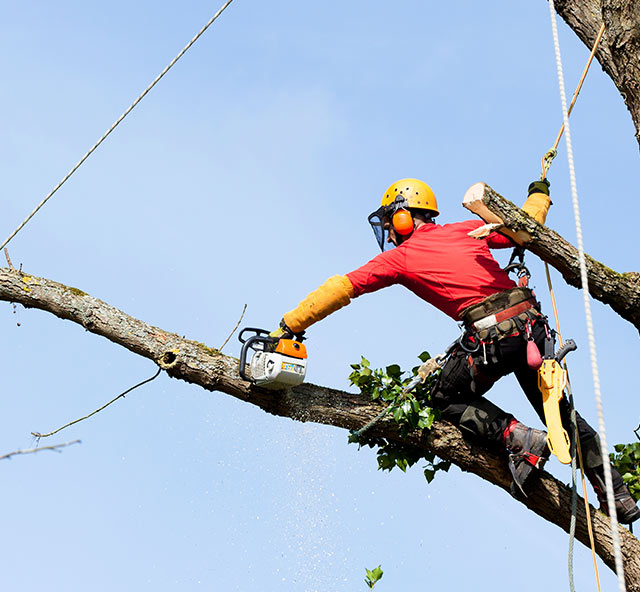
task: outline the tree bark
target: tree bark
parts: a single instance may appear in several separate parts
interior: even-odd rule
[[[240,379],[237,372],[238,361],[202,344],[149,325],[75,288],[5,268],[0,268],[0,300],[19,303],[28,308],[37,308],[81,325],[86,329],[155,362],[171,376],[200,386],[211,391],[220,391],[257,406],[272,414],[291,418],[298,421],[326,424],[351,430],[360,428],[379,413],[380,405],[354,394],[311,384],[304,384],[290,390],[270,391],[256,387]],[[431,431],[412,434],[406,442],[423,450],[435,452],[439,457],[508,491],[512,480],[503,455],[499,455],[464,439],[458,429],[449,423],[442,421],[436,423]],[[548,473],[542,472],[539,480],[523,503],[536,514],[568,531],[570,521],[571,491]],[[640,592],[640,542],[628,531],[620,526],[620,535],[624,558],[626,584],[628,592]],[[611,569],[615,568],[608,518],[591,507],[596,552]],[[376,423],[371,429],[371,435],[400,441],[392,418]],[[581,497],[578,508],[576,538],[584,544],[589,546],[584,505]]]
[[[596,53],[596,58],[619,90],[631,115],[636,131],[636,138],[640,146],[640,0],[583,0],[579,2],[572,0],[555,0],[556,11],[590,50],[603,23],[605,24],[605,33]]]
[[[481,197],[483,204],[503,221],[508,228],[514,231],[525,231],[531,238],[524,246],[559,271],[567,283],[581,289],[581,282],[578,250],[556,232],[540,224],[515,205],[496,192],[489,185],[484,185],[484,191]],[[608,305],[623,318],[631,323],[640,331],[640,272],[617,272],[589,256],[585,255],[586,261],[589,292],[595,298]]]

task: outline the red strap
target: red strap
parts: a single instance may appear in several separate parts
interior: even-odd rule
[[[532,466],[537,467],[541,457],[539,456],[533,455],[532,453],[528,452],[524,452],[523,455],[526,461],[530,463]]]
[[[534,307],[534,305],[531,300],[527,300],[518,304],[517,304],[497,313],[495,313],[496,323],[498,323],[502,321],[513,317]]]

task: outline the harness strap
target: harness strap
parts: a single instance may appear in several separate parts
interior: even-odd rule
[[[471,327],[474,331],[478,331],[489,328],[503,321],[517,316],[537,306],[537,301],[533,298],[530,299],[480,319],[472,323]]]

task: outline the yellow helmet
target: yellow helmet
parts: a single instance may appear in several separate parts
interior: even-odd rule
[[[425,183],[417,179],[401,179],[390,186],[383,196],[380,208],[369,215],[368,219],[380,248],[384,251],[389,242],[387,228],[390,221],[396,233],[402,237],[408,237],[414,230],[414,220],[409,210],[423,210],[432,218],[439,214],[435,196],[431,188]]]
[[[436,217],[439,213],[435,196],[432,189],[427,184],[422,181],[417,179],[408,178],[397,181],[390,186],[385,193],[381,202],[381,206],[391,206],[401,195],[406,201],[405,208],[409,208],[429,210]]]

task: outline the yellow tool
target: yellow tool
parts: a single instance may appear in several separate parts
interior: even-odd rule
[[[560,413],[559,404],[563,397],[567,382],[567,373],[560,363],[566,354],[578,348],[573,340],[568,340],[555,355],[545,356],[538,371],[538,385],[542,394],[545,419],[548,431],[547,442],[552,453],[556,455],[559,461],[564,464],[571,464],[571,455],[570,451],[571,443],[569,436],[563,426]]]

